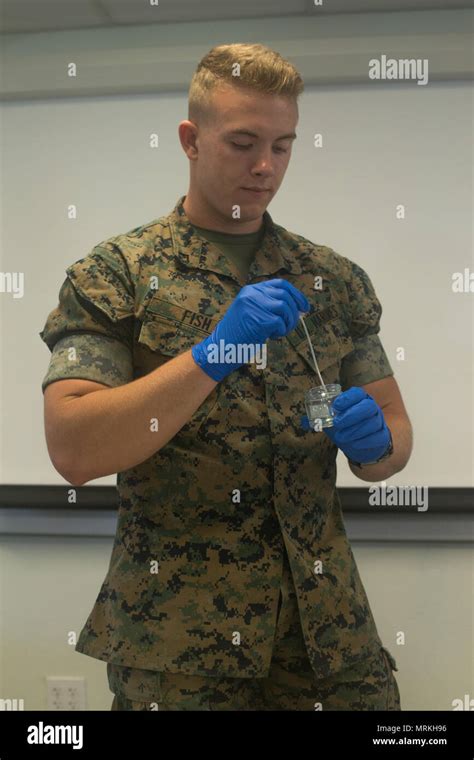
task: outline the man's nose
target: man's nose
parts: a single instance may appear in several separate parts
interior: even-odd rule
[[[260,173],[264,173],[268,175],[274,173],[274,169],[273,164],[274,158],[270,151],[260,154],[254,166],[254,171]]]

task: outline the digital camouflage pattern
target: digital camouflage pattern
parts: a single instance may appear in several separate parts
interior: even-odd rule
[[[151,458],[117,475],[119,502],[117,530],[107,574],[75,650],[120,666],[186,675],[255,678],[269,675],[275,632],[284,547],[288,553],[308,659],[317,678],[326,679],[369,658],[380,656],[381,642],[345,530],[336,486],[336,447],[324,433],[306,432],[300,427],[306,390],[319,383],[301,324],[285,338],[267,341],[267,368],[246,364],[220,382],[181,430]],[[367,273],[345,257],[282,228],[265,212],[265,234],[245,281],[219,249],[196,234],[185,213],[181,196],[171,214],[100,243],[89,254],[67,268],[57,307],[49,314],[41,336],[53,353],[42,387],[58,379],[82,378],[117,387],[147,374],[209,335],[244,285],[284,277],[303,292],[314,308],[305,320],[325,382],[359,386],[394,374],[377,334],[382,310]],[[322,289],[314,289],[317,276],[322,276]],[[153,561],[158,561],[158,573],[151,572]]]
[[[318,679],[310,665],[301,626],[297,595],[285,549],[276,628],[271,663],[268,677],[247,678],[189,675],[132,668],[111,663],[106,664],[109,686],[114,695],[111,710],[134,711],[236,711],[275,710],[323,711],[346,710],[356,711],[381,710],[386,711],[401,710],[400,695],[397,682],[392,671],[398,669],[390,652],[383,647],[373,656],[358,661],[353,667],[339,672],[326,679]]]

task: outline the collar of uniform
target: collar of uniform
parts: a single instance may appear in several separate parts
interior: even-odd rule
[[[191,268],[197,268],[209,270],[235,278],[235,270],[230,266],[227,258],[216,245],[208,241],[204,241],[197,233],[189,220],[183,206],[185,195],[179,198],[169,218],[175,252],[182,263]],[[302,270],[293,253],[277,230],[269,213],[265,211],[263,217],[266,226],[264,236],[261,244],[250,267],[249,274],[252,278],[264,275],[270,275],[282,269],[295,274],[301,274]]]

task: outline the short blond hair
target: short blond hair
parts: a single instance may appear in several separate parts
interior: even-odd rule
[[[234,43],[213,47],[200,61],[190,83],[188,98],[188,119],[197,122],[209,122],[213,119],[212,92],[221,82],[231,86],[248,88],[262,93],[286,96],[296,101],[304,89],[304,83],[297,69],[277,52],[261,44]],[[237,63],[240,68],[239,77],[232,74]]]

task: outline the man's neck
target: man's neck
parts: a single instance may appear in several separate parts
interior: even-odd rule
[[[258,232],[261,228],[263,223],[263,215],[258,218],[247,221],[229,219],[218,214],[214,214],[199,204],[194,201],[188,192],[183,202],[183,208],[190,222],[195,225],[201,228],[229,234],[246,234]]]

